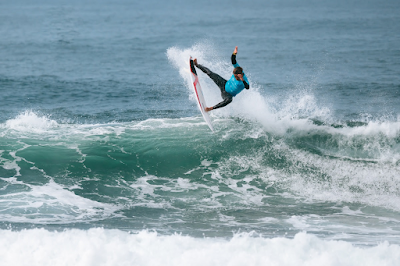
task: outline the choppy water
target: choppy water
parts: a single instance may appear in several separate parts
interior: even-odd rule
[[[400,28],[400,4],[396,1],[334,1],[249,1],[245,3],[226,1],[199,1],[194,3],[175,0],[167,2],[147,1],[58,2],[42,1],[33,3],[21,1],[0,4],[0,229],[0,263],[6,265],[242,265],[398,265],[400,261]],[[231,74],[230,55],[235,45],[239,46],[238,61],[249,77],[251,89],[238,95],[230,106],[211,112],[215,133],[210,131],[198,111],[189,85],[188,60],[190,55],[227,79]],[[208,104],[220,102],[219,89],[201,72],[199,76]]]

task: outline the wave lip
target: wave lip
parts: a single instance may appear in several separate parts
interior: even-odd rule
[[[60,125],[56,121],[52,120],[45,116],[39,116],[32,111],[25,111],[17,116],[16,118],[12,119],[6,121],[5,126],[6,129],[20,131],[25,132],[42,133],[54,128],[58,127]]]

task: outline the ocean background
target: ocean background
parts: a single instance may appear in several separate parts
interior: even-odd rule
[[[76,1],[17,0],[0,2],[0,265],[366,265],[400,265],[400,1],[323,0],[171,1],[130,1],[126,0]],[[194,56],[202,64],[226,78],[233,72],[230,57],[236,45],[239,49],[237,59],[250,80],[250,90],[241,92],[228,107],[210,112],[215,132],[210,131],[197,108],[189,79],[189,57]],[[221,101],[218,88],[205,74],[198,72],[206,100],[210,106]]]

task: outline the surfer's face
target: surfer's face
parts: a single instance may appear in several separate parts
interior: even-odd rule
[[[234,74],[234,76],[236,80],[240,80],[242,74]]]

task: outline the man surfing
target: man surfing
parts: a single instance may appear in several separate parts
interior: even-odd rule
[[[234,66],[233,74],[229,80],[226,80],[217,74],[211,71],[207,68],[197,63],[197,59],[193,60],[195,66],[201,70],[209,76],[219,88],[221,92],[221,96],[223,101],[219,103],[212,107],[206,107],[204,111],[208,112],[215,109],[223,107],[227,105],[232,102],[233,98],[238,94],[245,88],[248,90],[250,88],[248,80],[242,69],[239,65],[236,60],[237,50],[238,52],[238,47],[236,46],[232,55],[231,58],[232,65]]]

